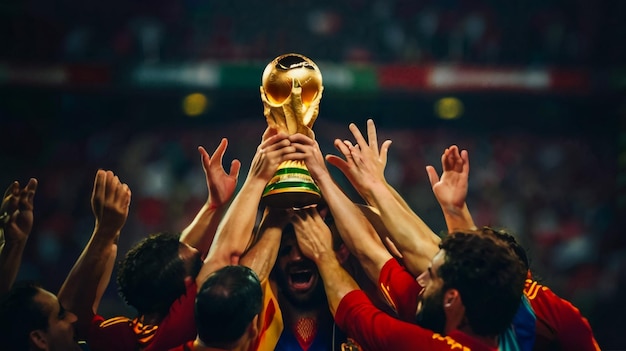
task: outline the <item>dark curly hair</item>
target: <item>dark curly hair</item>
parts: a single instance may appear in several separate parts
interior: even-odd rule
[[[526,269],[529,269],[530,265],[530,261],[527,253],[525,248],[519,244],[515,236],[511,233],[504,229],[493,229],[489,227],[485,227],[484,230],[491,230],[495,236],[509,245],[510,247],[520,259],[524,264]]]
[[[263,295],[259,279],[253,270],[245,266],[235,265],[221,268],[209,276],[197,294],[195,306],[195,317],[199,337],[206,346],[221,348],[233,348],[238,339],[242,337],[255,316],[260,313],[262,307]]]
[[[179,243],[180,234],[162,232],[162,233],[153,234],[141,241],[129,250],[119,267],[117,279],[119,293],[126,303],[136,309],[140,315],[156,313],[163,318],[167,314],[172,303],[186,291],[184,281],[185,275],[185,267],[183,261],[179,255],[179,247],[183,244]]]
[[[465,309],[465,314],[468,324],[476,334],[484,336],[496,336],[505,331],[511,323],[520,303],[525,280],[526,269],[520,259],[507,243],[499,239],[491,228],[485,227],[476,231],[457,231],[444,238],[440,244],[440,248],[445,251],[444,263],[440,266],[437,273],[443,280],[443,291],[452,288],[459,290]]]

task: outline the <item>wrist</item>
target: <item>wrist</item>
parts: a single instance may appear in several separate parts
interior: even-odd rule
[[[328,172],[321,172],[314,174],[310,173],[311,177],[317,186],[321,189],[322,189],[326,188],[330,186],[334,186],[335,183],[334,180]]]
[[[113,243],[117,243],[119,236],[121,232],[121,228],[116,228],[104,226],[96,225],[93,230],[92,240],[105,244]]]
[[[269,181],[271,178],[266,180],[263,178],[256,176],[251,177],[247,178],[239,192],[245,191],[248,195],[249,194],[253,195],[258,193],[260,197]]]
[[[0,247],[4,248],[3,249],[3,250],[7,250],[10,248],[23,248],[25,247],[27,242],[28,236],[18,238],[14,238],[6,237],[4,229],[0,228]]]
[[[317,257],[313,260],[317,266],[319,271],[320,271],[320,275],[324,276],[328,273],[334,272],[339,270],[343,268],[337,259],[333,251],[332,255],[328,255],[324,254]]]
[[[220,204],[218,203],[212,202],[209,200],[206,204],[206,210],[211,211],[217,210],[218,209],[223,206],[224,206],[224,204]]]
[[[449,204],[451,205],[442,205],[441,207],[444,214],[447,215],[457,217],[461,217],[463,216],[463,212],[464,206],[460,207],[453,205]]]
[[[331,250],[332,251],[323,251],[314,253],[314,257],[312,259],[319,268],[325,267],[331,269],[341,265],[337,259],[335,252]]]

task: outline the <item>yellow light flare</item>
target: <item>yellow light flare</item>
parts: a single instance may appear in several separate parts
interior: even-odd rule
[[[200,93],[193,93],[186,96],[183,101],[182,105],[183,111],[187,116],[192,117],[196,117],[200,115],[205,112],[209,104],[209,100],[204,94]]]

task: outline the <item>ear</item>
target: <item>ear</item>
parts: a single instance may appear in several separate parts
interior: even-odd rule
[[[259,319],[259,314],[257,314],[253,319],[250,324],[248,329],[248,333],[250,337],[251,340],[255,340],[257,337],[259,333],[259,325],[258,327]]]
[[[29,339],[31,343],[31,344],[35,345],[36,348],[42,350],[46,350],[48,349],[47,340],[45,333],[41,330],[37,330],[31,331],[29,334]]]
[[[449,308],[456,307],[460,304],[462,305],[461,297],[459,291],[456,289],[449,289],[445,292],[443,302],[444,308]]]
[[[443,300],[443,304],[444,310],[446,317],[446,321],[445,330],[446,334],[453,330],[458,328],[461,324],[465,317],[465,308],[462,301],[461,295],[457,289],[448,289],[444,294]]]
[[[339,248],[339,249],[335,251],[335,254],[340,264],[344,264],[350,255],[350,252],[345,245],[345,244],[342,243]]]

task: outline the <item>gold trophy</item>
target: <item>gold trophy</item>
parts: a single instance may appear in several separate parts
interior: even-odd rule
[[[301,133],[313,138],[312,126],[317,117],[323,89],[321,72],[313,61],[301,54],[289,53],[276,58],[266,66],[262,76],[262,84],[260,91],[264,107],[264,112],[268,125],[288,134]],[[303,161],[286,161],[281,164],[271,180],[267,184],[263,194],[262,200],[265,205],[272,207],[284,208],[301,207],[318,203],[322,200],[320,190],[311,177]]]

